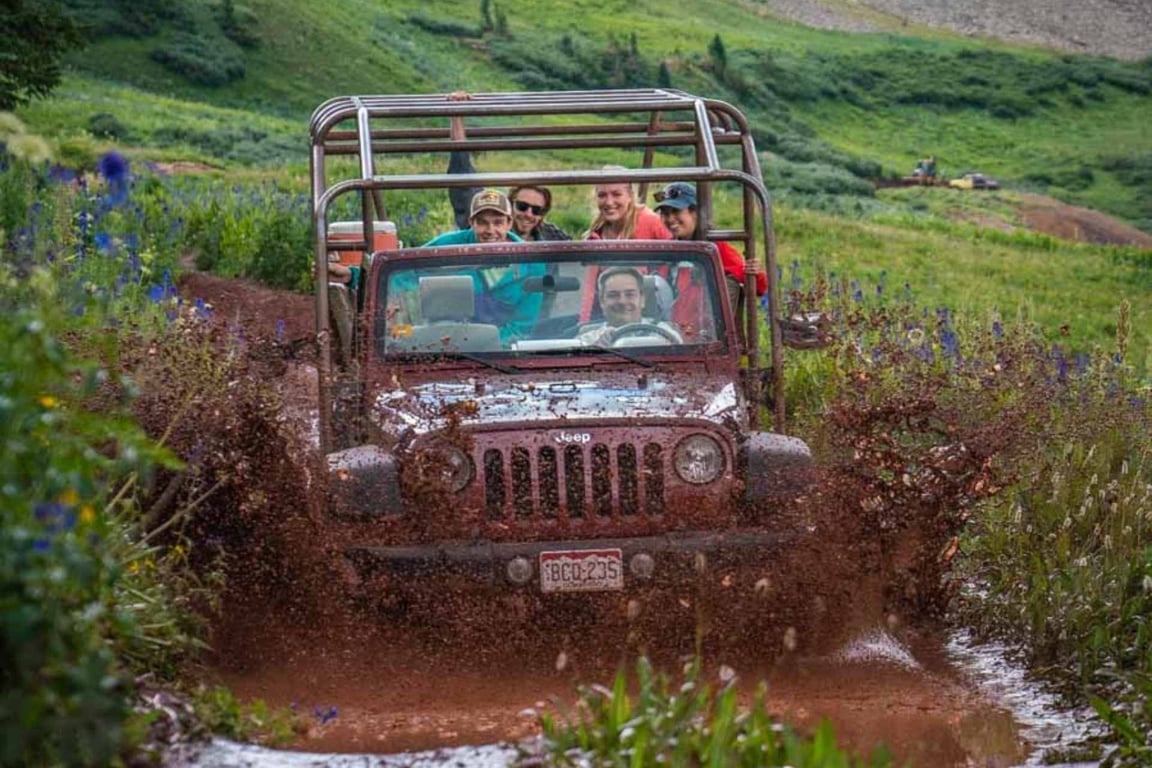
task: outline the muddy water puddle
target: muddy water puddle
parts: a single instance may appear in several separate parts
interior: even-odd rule
[[[584,653],[568,639],[541,637],[530,647],[508,645],[507,638],[496,632],[484,643],[437,642],[427,633],[416,636],[396,628],[370,631],[354,625],[324,632],[266,625],[266,637],[247,636],[244,643],[222,657],[218,676],[240,696],[297,708],[310,727],[291,752],[264,751],[218,742],[196,765],[210,766],[342,765],[355,754],[365,759],[356,765],[391,765],[378,756],[405,753],[412,764],[507,765],[516,754],[508,745],[537,736],[536,712],[571,706],[578,683],[610,683],[616,668],[627,659],[604,648]],[[723,659],[738,675],[738,684],[750,697],[761,680],[767,682],[769,709],[801,728],[829,718],[842,744],[865,753],[884,743],[898,763],[916,766],[990,766],[1040,765],[1039,749],[1066,743],[1084,731],[1009,664],[1000,649],[981,649],[962,635],[904,630],[894,634],[878,628],[861,632],[833,653],[809,658],[794,656],[768,660],[749,649]],[[655,655],[658,667],[674,673],[680,663],[673,654]],[[720,665],[711,664],[708,672],[715,681]]]

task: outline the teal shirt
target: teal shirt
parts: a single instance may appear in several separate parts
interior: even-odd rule
[[[478,244],[474,229],[468,228],[442,234],[425,243],[423,247],[432,247],[458,245]],[[507,235],[507,240],[514,242],[523,242],[523,239],[510,230]]]
[[[541,276],[547,271],[543,264],[519,264],[506,267],[483,268],[472,273],[476,291],[476,310],[475,317],[477,321],[497,325],[502,343],[506,344],[511,341],[528,336],[538,321],[543,301],[543,294],[524,292],[522,278],[530,276]],[[478,244],[474,230],[469,228],[442,234],[425,243],[424,247]],[[523,242],[522,238],[510,231],[506,239],[512,242]]]

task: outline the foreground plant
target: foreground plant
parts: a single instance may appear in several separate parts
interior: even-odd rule
[[[611,690],[596,685],[582,689],[575,710],[562,719],[540,714],[543,735],[536,753],[521,755],[521,764],[642,767],[649,766],[792,766],[796,768],[847,768],[851,766],[888,766],[891,760],[883,750],[878,750],[866,761],[839,749],[831,726],[824,721],[811,736],[801,735],[767,713],[763,686],[750,703],[742,703],[735,685],[735,676],[725,669],[718,690],[704,679],[699,659],[687,664],[681,682],[673,683],[665,675],[655,672],[647,658],[641,658],[636,665],[636,692],[630,695],[628,677],[623,669],[617,674]]]
[[[0,689],[0,765],[108,765],[116,759],[123,745],[123,724],[128,715],[132,682],[116,652],[153,636],[124,590],[128,583],[119,547],[124,530],[117,520],[125,505],[111,493],[110,482],[171,458],[155,448],[136,425],[117,416],[89,412],[81,405],[110,375],[106,369],[74,360],[52,331],[60,319],[51,309],[51,287],[34,274],[20,287],[26,304],[10,303],[16,290],[0,269],[0,446]]]
[[[233,346],[208,342],[192,345],[164,265],[165,237],[149,234],[153,217],[132,206],[126,165],[111,159],[103,165],[100,192],[64,184],[19,162],[0,169],[0,651],[0,765],[113,765],[155,745],[156,712],[139,705],[141,692],[181,687],[204,641],[207,615],[216,603],[221,590],[218,556],[192,543],[191,526],[212,494],[246,484],[245,501],[261,491],[240,470],[254,449],[271,443],[251,430],[272,422],[271,408],[250,376],[238,387]],[[232,731],[276,737],[290,716],[261,711],[258,705],[233,708]],[[187,364],[176,371],[158,351],[171,343]],[[191,417],[204,399],[215,399],[217,419]],[[137,387],[151,378],[168,385],[142,398]],[[221,708],[202,698],[201,709],[210,717]],[[236,443],[237,433],[253,442]]]

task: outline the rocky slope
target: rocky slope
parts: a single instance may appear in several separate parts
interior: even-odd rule
[[[914,25],[946,28],[967,35],[1040,45],[1070,52],[1102,55],[1134,60],[1152,56],[1152,0],[758,0],[755,4],[764,7],[772,13],[811,26],[849,31],[896,31]]]

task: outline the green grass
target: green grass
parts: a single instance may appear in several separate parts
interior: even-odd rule
[[[305,163],[304,120],[319,102],[338,94],[512,90],[524,87],[606,87],[613,84],[655,85],[659,62],[667,65],[673,86],[733,101],[748,112],[763,149],[860,172],[906,173],[923,154],[936,153],[946,175],[980,168],[1016,188],[1051,192],[1064,200],[1105,210],[1152,231],[1152,189],[1146,177],[1121,176],[1114,167],[1152,157],[1152,134],[1145,128],[1152,111],[1152,70],[1148,64],[1059,55],[1035,48],[979,41],[916,26],[837,0],[828,2],[842,12],[865,17],[886,31],[864,35],[812,29],[775,18],[758,4],[734,0],[708,0],[671,15],[655,0],[633,3],[527,0],[508,15],[509,38],[480,32],[480,4],[471,0],[400,0],[385,6],[365,0],[346,0],[320,5],[294,0],[255,0],[247,5],[258,21],[248,30],[260,43],[242,50],[245,77],[218,88],[195,85],[154,62],[152,52],[170,48],[179,34],[224,42],[207,0],[182,0],[152,34],[99,38],[67,59],[74,76],[49,104],[37,104],[21,112],[33,131],[52,134],[83,129],[91,113],[69,114],[77,104],[99,99],[102,111],[136,124],[148,113],[161,117],[171,98],[191,106],[172,111],[181,126],[203,124],[193,113],[205,103],[238,109],[237,123],[250,120],[275,139],[257,139],[226,129],[237,124],[203,107],[220,139],[154,140],[155,130],[139,132],[134,141],[236,164],[284,165],[294,145]],[[606,49],[628,50],[635,35],[636,68],[622,81],[603,69]],[[707,47],[717,33],[726,44],[728,72],[717,72]],[[436,33],[413,18],[450,23],[457,33]],[[114,97],[103,82],[129,83],[139,91],[117,89]],[[288,117],[288,126],[265,127],[270,115]],[[160,105],[148,108],[146,94],[155,94]],[[565,53],[565,37],[581,55]]]
[[[1130,249],[1074,244],[1028,233],[1010,234],[970,224],[952,223],[925,215],[921,223],[905,214],[891,217],[892,222],[850,221],[807,211],[784,209],[777,214],[778,261],[786,271],[794,260],[801,265],[801,274],[810,279],[815,273],[828,272],[863,282],[867,291],[883,280],[888,294],[900,295],[908,283],[917,303],[1012,319],[1022,314],[1041,326],[1051,342],[1071,349],[1110,348],[1114,342],[1117,310],[1122,299],[1132,302],[1132,362],[1145,373],[1152,364],[1152,264],[1145,261],[1142,266],[1120,260]],[[948,190],[915,190],[920,193],[948,195]]]

